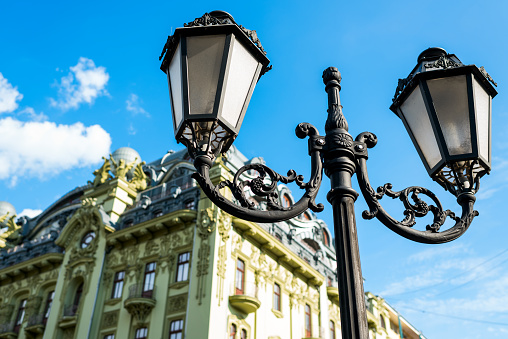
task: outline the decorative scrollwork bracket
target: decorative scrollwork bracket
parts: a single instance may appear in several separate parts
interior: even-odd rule
[[[211,182],[209,175],[209,171],[213,163],[213,156],[209,154],[198,154],[194,162],[197,172],[193,174],[193,178],[198,182],[205,193],[218,207],[230,214],[245,220],[264,223],[281,221],[293,218],[303,213],[309,208],[315,212],[321,212],[324,208],[323,204],[315,204],[315,198],[321,184],[323,170],[320,150],[322,149],[323,141],[315,127],[307,123],[297,125],[296,134],[301,139],[309,136],[309,154],[311,158],[311,179],[306,183],[303,176],[299,175],[293,170],[288,171],[287,176],[280,175],[266,165],[260,164],[249,164],[240,168],[235,175],[233,181],[225,180],[216,185]],[[300,200],[292,206],[284,207],[279,204],[277,186],[279,182],[287,184],[295,182],[299,188],[306,191]],[[256,196],[266,198],[267,211],[259,210],[246,194],[247,188]],[[234,203],[223,196],[219,190],[229,188],[239,204]],[[251,180],[242,181],[242,175],[248,171],[257,171],[257,177]]]
[[[454,212],[444,209],[436,195],[426,188],[416,186],[412,186],[399,191],[393,191],[390,183],[380,186],[375,192],[370,183],[367,172],[366,157],[356,157],[357,166],[356,171],[358,183],[370,210],[362,213],[363,219],[371,219],[376,218],[393,231],[406,238],[417,242],[433,244],[449,242],[461,236],[469,227],[474,217],[480,214],[473,207],[476,199],[472,191],[462,191],[457,198],[457,202],[463,208],[461,217],[456,216]],[[398,221],[385,211],[379,202],[385,195],[393,199],[400,199],[405,208],[403,221]],[[422,231],[412,228],[416,223],[416,218],[426,216],[430,211],[434,216],[432,224],[426,226],[426,230]],[[366,142],[367,147],[371,148],[375,146],[377,138],[374,134],[366,132],[361,134],[356,138],[356,142]],[[443,231],[441,229],[448,217],[456,223],[450,228]],[[419,195],[425,195],[432,201],[430,205],[421,199]]]

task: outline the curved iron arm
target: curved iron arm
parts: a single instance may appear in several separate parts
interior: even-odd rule
[[[293,170],[288,171],[287,176],[282,176],[263,164],[251,164],[241,167],[235,175],[233,181],[225,180],[214,186],[210,179],[209,171],[213,163],[214,155],[202,154],[195,156],[194,165],[197,171],[192,176],[199,184],[207,196],[220,208],[231,215],[245,220],[264,223],[284,221],[296,217],[310,208],[315,212],[321,212],[325,207],[321,204],[316,204],[315,199],[322,181],[322,161],[320,151],[322,147],[322,141],[316,128],[309,123],[301,123],[296,128],[296,135],[301,139],[309,136],[309,154],[311,158],[311,179],[305,184],[303,176],[299,175]],[[277,182],[288,183],[295,182],[301,189],[305,189],[305,193],[299,201],[290,207],[282,207],[277,202],[278,197],[277,188]],[[245,194],[245,187],[249,187],[254,194],[266,198],[268,210],[258,210]],[[240,175],[249,170],[256,170],[259,175],[254,180],[240,181]],[[220,193],[221,188],[229,188],[240,205],[229,200]],[[270,183],[266,183],[265,178],[269,177]]]
[[[357,179],[365,200],[369,207],[370,211],[364,211],[362,215],[364,219],[371,219],[375,217],[391,230],[408,239],[418,242],[431,244],[444,243],[457,239],[468,229],[474,217],[480,213],[473,209],[476,198],[472,191],[465,191],[458,195],[457,202],[462,208],[462,214],[460,218],[453,212],[449,210],[444,210],[440,201],[432,192],[425,188],[416,186],[412,186],[397,192],[392,190],[392,185],[388,183],[378,188],[376,193],[370,184],[367,171],[366,156],[356,156],[356,169]],[[393,199],[398,198],[402,201],[406,209],[404,212],[405,218],[401,221],[396,220],[384,210],[379,201],[385,195]],[[432,225],[427,225],[425,232],[411,228],[416,222],[415,217],[424,217],[428,212],[432,212],[434,219]],[[368,148],[374,147],[377,142],[377,138],[373,133],[365,132],[357,136],[356,141],[365,143]],[[439,231],[448,216],[456,222],[454,226],[444,231]],[[431,199],[435,205],[429,205],[418,197],[419,193],[425,195]],[[410,196],[413,203],[409,200]]]

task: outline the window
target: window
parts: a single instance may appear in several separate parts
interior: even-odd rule
[[[281,311],[281,293],[280,286],[276,283],[274,283],[273,300],[273,308],[278,311]]]
[[[80,301],[83,291],[83,287],[84,283],[82,282],[78,287],[75,294],[74,301],[72,307],[70,316],[71,315],[76,315],[79,305]]]
[[[190,254],[190,253],[191,252],[185,252],[187,253],[183,253],[178,256],[178,263],[177,267],[176,280],[177,282],[181,281],[185,281],[188,280]]]
[[[329,275],[327,278],[327,287],[332,287],[333,280]]]
[[[113,288],[111,297],[112,299],[121,298],[123,289],[125,273],[125,271],[120,271],[115,273],[115,276],[113,284]]]
[[[170,325],[170,334],[169,338],[172,339],[182,339],[183,337],[183,320],[174,320],[176,321],[172,321]]]
[[[242,329],[241,334],[241,339],[247,339],[247,331],[244,329]]]
[[[237,330],[237,328],[235,324],[231,324],[230,333],[229,339],[235,339],[236,334]]]
[[[195,202],[194,200],[190,200],[190,201],[185,202],[184,208],[187,209],[195,209]]]
[[[390,322],[390,326],[393,332],[398,333],[399,333],[399,325],[392,322]]]
[[[114,339],[114,334],[109,334],[107,335],[106,336],[105,334],[104,339]]]
[[[14,332],[18,333],[20,329],[24,319],[25,314],[25,310],[27,299],[24,299],[20,301],[20,302],[17,314],[16,319],[14,330]]]
[[[380,324],[382,328],[386,329],[386,325],[384,317],[380,315]]]
[[[330,245],[330,238],[328,233],[326,232],[328,231],[322,230],[323,237],[323,241],[325,245],[329,247]]]
[[[310,217],[309,213],[306,212],[302,214],[301,213],[300,218],[305,221],[310,221],[311,219],[311,215]]]
[[[138,328],[135,333],[135,339],[147,339],[147,328],[145,327],[141,328]]]
[[[309,305],[307,303],[305,306],[305,333],[306,337],[310,337],[312,336],[311,319],[311,310]]]
[[[153,294],[154,287],[155,275],[156,264],[155,262],[151,262],[151,263],[146,264],[145,271],[144,282],[143,284],[142,297],[151,298]]]
[[[162,210],[158,210],[153,213],[153,217],[156,218],[162,216],[163,214]]]
[[[239,295],[243,295],[244,293],[244,288],[245,268],[245,264],[242,260],[238,259],[237,261],[236,280],[236,294]]]
[[[95,237],[95,232],[91,231],[90,231],[82,238],[81,243],[81,248],[83,249],[88,247],[91,243]]]
[[[54,297],[55,292],[53,291],[51,291],[48,295],[44,311],[43,323],[44,325],[46,324],[50,314],[52,304]]]
[[[282,206],[286,208],[291,206],[291,201],[290,197],[286,194],[284,194],[282,198]]]
[[[332,321],[330,321],[330,339],[336,339],[335,328],[335,323]]]

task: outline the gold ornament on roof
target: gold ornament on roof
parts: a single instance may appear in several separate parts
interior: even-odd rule
[[[93,174],[95,178],[92,184],[95,187],[100,185],[113,178],[111,174],[109,172],[111,169],[111,164],[109,160],[104,157],[101,158],[104,160],[104,164],[98,169],[93,172]]]
[[[21,237],[19,233],[21,229],[21,226],[16,224],[15,221],[16,216],[15,214],[10,217],[8,211],[6,215],[0,216],[0,223],[4,223],[6,222],[7,230],[0,235],[0,247],[10,247],[16,244]]]
[[[144,161],[142,162],[137,164],[135,168],[134,169],[133,177],[130,182],[129,185],[136,190],[139,191],[145,190],[147,187],[147,177],[142,168],[142,166],[146,164]]]

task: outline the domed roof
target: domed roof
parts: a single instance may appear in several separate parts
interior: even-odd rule
[[[16,211],[13,205],[8,202],[4,201],[0,201],[0,218],[8,213],[9,213],[9,217],[11,217],[16,214]],[[6,222],[2,222],[4,223],[0,223],[0,227],[1,227],[5,226]]]
[[[132,162],[135,161],[139,164],[141,162],[141,158],[138,152],[135,150],[129,147],[121,147],[112,153],[112,156],[114,160],[118,163],[120,160],[124,160],[127,164]]]

